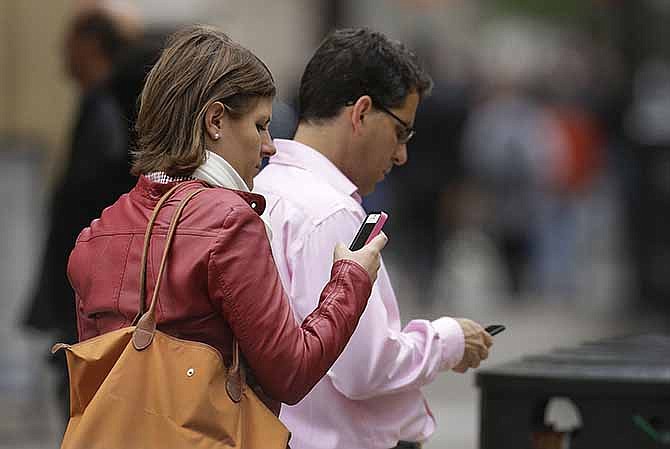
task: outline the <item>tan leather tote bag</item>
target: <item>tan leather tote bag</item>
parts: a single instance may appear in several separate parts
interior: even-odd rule
[[[159,289],[177,224],[184,207],[191,198],[206,189],[194,191],[181,201],[171,221],[157,279],[149,309],[143,314],[146,279],[146,263],[152,227],[160,208],[174,191],[176,187],[165,194],[156,206],[146,230],[141,266],[140,317],[137,325],[110,332],[74,345],[55,344],[52,352],[65,348],[70,379],[70,418],[61,447],[65,449],[224,449],[286,449],[289,432],[246,384],[243,366],[240,362],[238,343],[234,341],[233,362],[230,368],[225,367],[220,352],[207,344],[179,339],[156,330],[156,307]]]

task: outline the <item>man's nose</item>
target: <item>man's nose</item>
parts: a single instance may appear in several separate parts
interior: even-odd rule
[[[407,161],[408,157],[407,150],[407,144],[400,144],[394,155],[393,160],[394,164],[398,166],[404,165]]]

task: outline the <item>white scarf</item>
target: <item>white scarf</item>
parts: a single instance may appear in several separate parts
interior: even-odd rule
[[[192,177],[203,180],[214,186],[223,187],[250,193],[251,191],[239,174],[223,157],[209,150],[206,150],[205,158],[205,162],[195,170]],[[264,216],[260,216],[264,223],[269,240],[272,241],[272,231],[269,223]]]

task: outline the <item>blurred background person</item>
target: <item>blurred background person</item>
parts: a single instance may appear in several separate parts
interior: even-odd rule
[[[531,230],[538,208],[544,199],[541,195],[542,185],[547,179],[547,173],[553,165],[557,133],[549,119],[545,108],[521,89],[510,86],[494,88],[473,108],[465,130],[464,141],[465,169],[472,188],[481,195],[483,200],[490,208],[482,224],[482,228],[496,244],[497,250],[506,269],[508,297],[515,298],[519,296],[527,276],[532,243]]]
[[[422,100],[417,112],[415,123],[416,134],[412,140],[412,149],[408,164],[393,172],[388,181],[380,186],[380,192],[387,197],[382,199],[375,191],[370,199],[366,198],[365,203],[369,210],[390,209],[395,213],[387,225],[390,233],[394,235],[394,244],[397,253],[405,255],[403,263],[413,267],[412,288],[421,290],[422,294],[416,298],[427,310],[436,302],[448,301],[443,292],[436,291],[436,276],[441,259],[442,242],[448,241],[456,229],[458,202],[465,175],[463,150],[461,144],[465,121],[468,115],[471,98],[470,86],[464,82],[445,79],[439,70],[431,68],[440,66],[431,62],[431,56],[426,56],[427,71],[438,76],[430,96]],[[450,56],[442,55],[444,61]]]
[[[48,234],[40,271],[26,318],[26,325],[33,329],[50,332],[57,341],[75,341],[77,336],[73,293],[65,274],[69,254],[80,231],[94,219],[122,193],[126,192],[133,183],[129,163],[129,125],[119,96],[115,96],[112,86],[113,75],[130,48],[137,41],[140,31],[134,17],[127,10],[107,9],[101,4],[86,6],[76,13],[67,33],[64,45],[65,67],[70,78],[78,87],[80,96],[79,105],[71,135],[70,150],[62,177],[54,189],[50,206]],[[65,419],[70,415],[65,360],[61,354],[53,359],[58,375],[58,395]]]
[[[625,200],[628,224],[631,238],[629,242],[634,270],[636,306],[648,312],[660,313],[670,325],[670,233],[670,147],[670,59],[661,54],[656,54],[643,61],[633,74],[630,102],[621,126],[616,131],[623,134],[624,144],[618,148],[620,155],[621,173],[626,181]]]

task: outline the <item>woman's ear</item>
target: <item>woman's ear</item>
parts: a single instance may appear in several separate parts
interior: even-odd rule
[[[214,141],[218,140],[222,135],[223,123],[226,113],[226,107],[219,101],[214,101],[207,109],[205,113],[205,128],[207,136],[210,139]]]
[[[365,119],[368,114],[372,111],[373,106],[371,97],[367,95],[359,97],[353,105],[351,116],[351,121],[354,132],[358,132],[362,129],[365,124]]]

